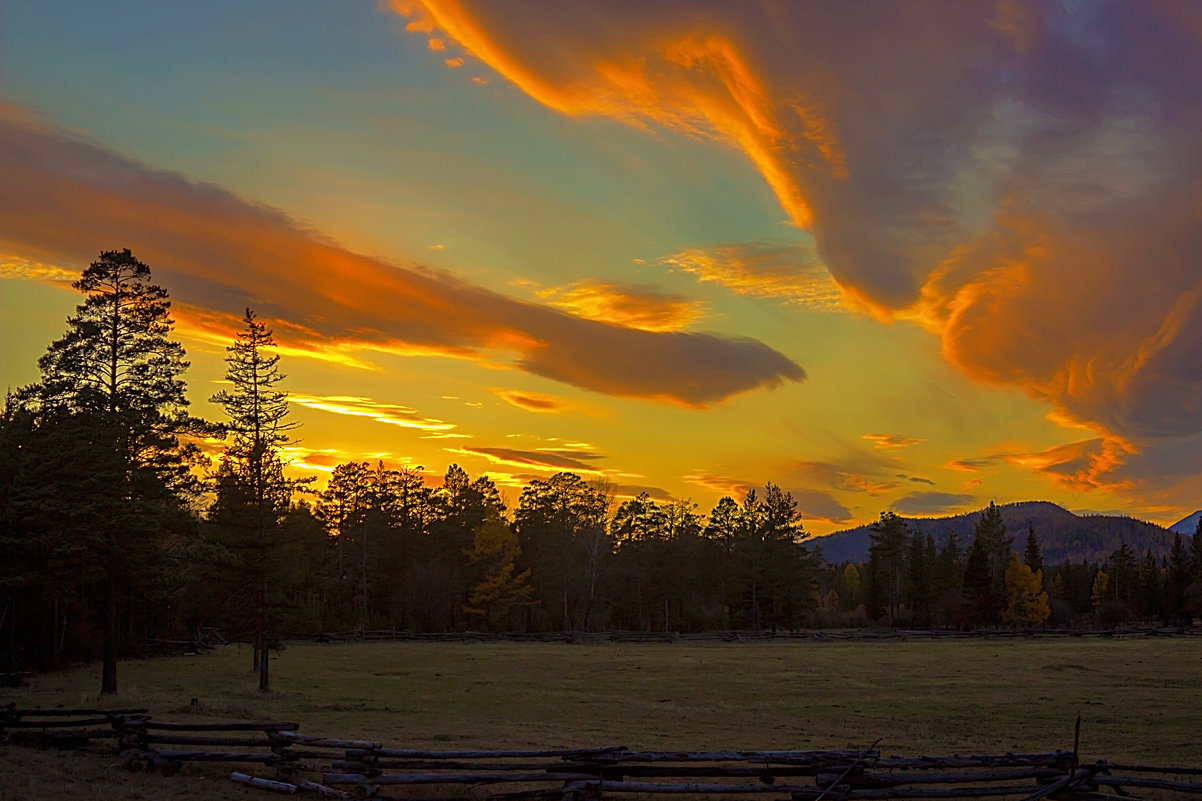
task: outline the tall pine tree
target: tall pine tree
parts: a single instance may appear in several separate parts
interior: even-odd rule
[[[39,362],[41,382],[21,392],[24,399],[46,425],[65,426],[74,433],[66,445],[85,459],[91,470],[72,485],[61,487],[62,502],[77,511],[76,522],[88,519],[88,526],[71,531],[75,547],[85,552],[87,565],[96,573],[102,600],[103,661],[101,693],[117,692],[118,614],[121,600],[132,598],[164,571],[163,537],[186,518],[182,494],[189,489],[192,449],[181,444],[179,435],[199,432],[202,424],[187,415],[183,374],[188,366],[182,346],[171,339],[173,325],[167,291],[150,282],[150,268],[126,250],[103,252],[72,286],[85,295],[63,336],[51,344]]]
[[[228,417],[227,432],[229,439],[218,475],[217,498],[210,515],[233,559],[232,564],[253,616],[254,644],[260,692],[270,691],[269,649],[273,646],[275,620],[272,608],[280,606],[272,586],[273,575],[280,571],[280,552],[286,544],[280,540],[280,525],[299,482],[285,477],[280,449],[290,441],[289,433],[297,424],[286,420],[288,411],[287,394],[277,387],[284,376],[278,369],[279,355],[270,351],[275,343],[271,332],[248,307],[233,344],[227,348],[227,380],[231,387],[214,395],[210,401],[221,406]]]

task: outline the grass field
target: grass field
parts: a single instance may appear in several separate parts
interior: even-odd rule
[[[122,692],[110,705],[148,707],[158,719],[284,719],[298,721],[302,733],[377,739],[395,747],[429,748],[627,745],[632,748],[713,749],[863,748],[879,738],[885,754],[993,753],[1071,749],[1075,717],[1082,715],[1081,758],[1202,766],[1202,638],[1068,639],[1047,640],[949,640],[643,644],[389,643],[290,646],[273,661],[273,694],[257,693],[247,648],[232,646],[201,656],[122,662],[119,673]],[[66,790],[72,798],[214,799],[264,797],[262,792],[233,786],[219,767],[189,768],[181,777],[134,776],[102,765],[104,759],[0,748],[0,801],[60,795]],[[38,678],[31,686],[0,697],[23,706],[88,706],[97,704],[98,666]]]

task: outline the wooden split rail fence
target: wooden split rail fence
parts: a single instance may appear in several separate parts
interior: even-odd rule
[[[1135,799],[1144,788],[1175,796],[1202,795],[1201,769],[1098,762],[1082,765],[1073,751],[1027,754],[928,756],[882,756],[876,746],[861,750],[672,752],[631,750],[623,746],[575,749],[444,751],[388,748],[381,742],[303,735],[296,723],[267,721],[206,723],[155,721],[142,709],[25,709],[0,705],[0,735],[15,743],[79,748],[99,739],[128,768],[153,767],[169,774],[190,761],[255,764],[275,770],[270,778],[234,771],[233,781],[281,793],[309,792],[340,799],[390,798],[485,799],[512,801],[553,797],[568,801],[597,801],[607,795],[679,795],[795,801],[850,801],[864,799],[941,799],[1006,797],[1026,799]]]

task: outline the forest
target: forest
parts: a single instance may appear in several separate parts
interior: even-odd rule
[[[184,349],[174,338],[168,293],[152,282],[149,267],[126,250],[103,252],[74,285],[85,298],[39,361],[40,381],[8,393],[0,421],[0,672],[44,670],[97,659],[103,663],[102,692],[116,692],[119,657],[153,654],[162,642],[187,640],[206,628],[254,645],[260,690],[270,689],[268,653],[293,634],[397,628],[416,631],[787,630],[821,627],[981,627],[1114,626],[1127,623],[1189,624],[1202,610],[1202,535],[1176,536],[1166,557],[1136,552],[1124,542],[1101,561],[1044,563],[1034,526],[1015,538],[992,503],[977,519],[971,538],[950,534],[939,542],[887,510],[872,527],[867,559],[833,563],[824,559],[819,539],[808,538],[794,497],[771,482],[739,499],[723,496],[707,514],[687,499],[660,503],[646,495],[618,499],[611,485],[566,472],[528,482],[510,509],[493,481],[450,464],[440,485],[430,486],[417,470],[362,462],[339,464],[322,490],[289,475],[281,452],[295,435],[272,331],[248,308],[228,347],[225,389],[211,397],[224,419],[205,421],[187,411]]]

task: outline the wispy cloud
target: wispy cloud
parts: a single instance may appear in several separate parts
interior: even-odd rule
[[[29,280],[68,286],[79,278],[79,271],[67,269],[57,265],[44,263],[13,254],[0,253],[0,279]]]
[[[421,416],[416,410],[403,406],[378,402],[368,398],[351,396],[316,396],[300,394],[288,394],[288,401],[304,407],[342,415],[368,418],[379,422],[426,432],[445,433],[455,428],[456,424]]]
[[[180,175],[154,169],[66,133],[7,105],[0,110],[0,239],[0,250],[31,262],[60,266],[87,264],[106,241],[129,247],[155,270],[155,277],[178,300],[181,319],[188,308],[238,312],[248,306],[277,323],[277,340],[285,347],[330,354],[340,347],[377,349],[394,353],[489,360],[547,378],[601,393],[703,407],[747,391],[805,379],[804,370],[780,353],[756,340],[689,332],[654,332],[578,317],[544,305],[520,301],[416,265],[402,266],[348,251],[272,209],[253,205],[215,186],[190,182]]]
[[[808,482],[817,482],[832,489],[848,492],[865,492],[873,497],[895,488],[898,484],[894,480],[876,477],[854,471],[830,463],[814,461],[801,461],[794,464],[794,472]]]
[[[833,524],[847,523],[852,519],[852,513],[847,507],[828,492],[806,488],[790,488],[785,490],[793,496],[803,520],[818,520]],[[717,491],[741,502],[751,490],[762,491],[756,483],[718,474],[704,473],[696,473],[685,477],[685,480],[713,491]]]
[[[556,452],[546,451],[530,451],[506,448],[483,447],[479,448],[448,448],[447,452],[458,455],[482,457],[495,464],[531,470],[553,472],[567,471],[599,476],[603,472],[587,462],[601,457],[590,454],[582,454],[564,455],[563,451]]]
[[[539,413],[558,412],[565,408],[565,402],[561,399],[544,394],[515,390],[495,389],[495,394],[504,401],[512,405],[525,410]]]
[[[758,298],[769,298],[818,311],[843,311],[847,309],[840,289],[821,262],[812,243],[777,245],[761,243],[747,243],[706,248],[688,248],[659,259],[659,263],[694,276],[701,282],[715,283],[738,294]]]
[[[998,452],[982,456],[961,458],[948,463],[947,468],[974,473],[992,466],[1006,464],[1047,477],[1060,485],[1076,490],[1108,489],[1115,490],[1129,487],[1130,483],[1119,478],[1122,467],[1133,451],[1123,440],[1111,437],[1097,437],[1055,446],[1037,451],[1014,450]]]
[[[700,302],[647,285],[597,281],[580,281],[567,286],[540,291],[538,295],[540,300],[584,318],[611,322],[645,331],[677,331],[686,329],[704,315],[705,307]]]
[[[862,435],[863,439],[873,442],[874,446],[878,448],[887,449],[908,447],[922,443],[924,439],[895,434],[878,434],[866,434]]]

